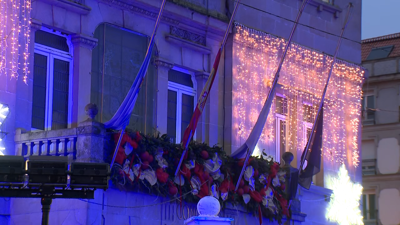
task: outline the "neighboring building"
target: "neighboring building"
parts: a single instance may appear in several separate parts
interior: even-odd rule
[[[28,156],[37,154],[67,155],[72,159],[102,161],[103,144],[95,139],[85,142],[85,137],[105,135],[101,126],[81,122],[86,121],[85,106],[94,102],[100,110],[95,119],[100,122],[108,121],[119,107],[132,83],[143,59],[161,0],[37,0],[32,3],[32,16],[30,55],[30,74],[27,84],[0,75],[0,102],[8,105],[11,112],[1,129],[9,134],[3,140],[7,153]],[[361,134],[359,119],[360,98],[364,72],[361,66],[361,1],[310,0],[302,16],[282,71],[274,104],[256,151],[259,155],[262,150],[279,162],[283,152],[290,151],[295,155],[293,166],[298,167],[303,149],[311,129],[319,99],[344,20],[348,4],[352,2],[354,6],[352,17],[345,34],[324,108],[324,152],[321,172],[317,174],[310,190],[299,189],[299,195],[304,203],[296,218],[296,223],[313,224],[330,224],[324,216],[332,192],[330,178],[336,175],[341,163],[345,163],[353,182],[361,182],[361,168],[358,163],[360,152]],[[128,127],[146,133],[162,132],[168,134],[171,141],[179,143],[192,114],[193,109],[207,79],[225,31],[234,1],[216,0],[169,0],[157,33],[152,60]],[[210,96],[194,137],[196,141],[220,145],[229,153],[234,152],[245,140],[255,122],[267,94],[284,42],[291,30],[301,2],[297,0],[276,0],[258,1],[242,0],[233,30],[229,37]],[[143,205],[145,201],[162,201],[150,196],[114,191],[98,192],[95,200],[98,204],[127,206],[128,210],[100,206],[77,200],[54,200],[49,218],[55,224],[131,224],[174,224],[183,222],[170,214],[175,208],[169,205],[135,210],[129,206]],[[1,200],[0,224],[21,224],[25,221],[40,221],[40,199],[13,199],[9,201]],[[232,210],[225,214],[235,218],[237,224],[254,223],[257,218]],[[92,150],[91,155],[81,149]],[[96,128],[86,130],[83,126]]]
[[[363,205],[365,224],[379,224],[388,225],[400,223],[400,219],[398,207],[400,203],[400,149],[399,145],[400,125],[399,109],[400,71],[400,33],[362,40],[362,54],[363,66],[369,70],[369,77],[365,82],[363,88],[363,108],[362,121],[363,125],[362,138],[362,164],[364,193],[363,200]]]

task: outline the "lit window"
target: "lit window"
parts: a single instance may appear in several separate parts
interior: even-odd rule
[[[33,86],[32,119],[32,129],[44,130],[68,128],[70,122],[71,110],[71,100],[72,62],[72,51],[68,35],[63,34],[45,29],[41,30],[35,32],[34,59]]]
[[[375,198],[375,194],[363,194],[363,216],[364,220],[376,220],[376,207]]]
[[[276,98],[276,111],[275,109],[276,115],[276,157],[275,157],[278,162],[280,162],[281,155],[286,151],[286,118],[288,111],[288,102],[286,97],[277,95]]]
[[[375,118],[375,111],[374,96],[372,95],[367,95],[369,96],[364,96],[362,99],[362,119],[365,120],[374,120]]]
[[[195,101],[196,91],[194,88],[195,86],[193,81],[192,76],[189,72],[178,68],[174,68],[169,71],[168,78],[168,100],[167,123],[167,133],[170,138],[172,143],[180,143],[182,139],[185,130],[189,124],[194,110],[195,105]]]
[[[310,104],[306,103],[304,103],[303,106],[303,139],[306,146],[307,144],[307,142],[310,136],[311,136],[313,124],[315,120],[316,110],[317,109]],[[315,184],[316,184],[316,176],[315,174],[312,178],[312,183]],[[305,168],[307,164],[304,164],[303,169]]]

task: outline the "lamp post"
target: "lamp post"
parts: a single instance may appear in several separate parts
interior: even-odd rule
[[[37,198],[41,198],[42,210],[42,225],[48,225],[50,208],[53,199],[58,198],[85,199],[94,199],[94,192],[97,188],[107,190],[110,172],[109,164],[105,163],[72,163],[68,165],[68,157],[38,156],[31,156],[26,162],[23,156],[0,156],[0,197]]]

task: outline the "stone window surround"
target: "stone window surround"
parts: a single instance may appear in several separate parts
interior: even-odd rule
[[[334,0],[329,0],[333,3],[328,3],[324,1],[320,0],[309,0],[309,4],[317,7],[318,11],[325,11],[330,12],[334,14],[335,18],[338,18],[340,13],[342,12],[342,9],[334,5]]]
[[[56,35],[61,36],[66,38],[66,41],[69,48],[69,53],[60,50],[36,43],[34,43],[34,54],[39,54],[45,56],[50,60],[58,59],[69,62],[69,72],[68,105],[68,128],[70,128],[72,120],[72,107],[73,73],[73,44],[69,35],[62,34],[60,31],[56,31],[42,26],[40,30]],[[53,80],[53,71],[51,71],[52,66],[51,66],[54,62],[47,61],[50,63],[47,66],[48,72],[47,76],[46,93],[45,123],[44,126],[46,130],[51,130],[51,121],[52,117],[50,112],[52,111],[52,91],[53,85],[51,81]],[[31,128],[33,130],[37,129]]]
[[[181,112],[182,105],[182,101],[180,97],[178,97],[180,95],[184,94],[189,95],[194,97],[194,105],[193,112],[195,108],[197,101],[197,82],[195,78],[194,73],[190,71],[177,66],[173,66],[170,70],[175,70],[183,73],[190,74],[192,79],[193,84],[193,88],[189,87],[169,81],[168,82],[168,90],[174,91],[177,92],[177,114],[176,131],[176,143],[181,143],[181,135],[184,131],[185,130],[180,130],[181,126],[181,121],[177,118],[181,118],[182,117],[178,114]],[[193,136],[193,139],[196,140],[196,132]]]

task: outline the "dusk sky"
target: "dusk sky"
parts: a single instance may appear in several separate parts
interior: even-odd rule
[[[400,0],[362,0],[362,39],[365,39],[400,32],[400,15],[399,11],[400,7]]]

